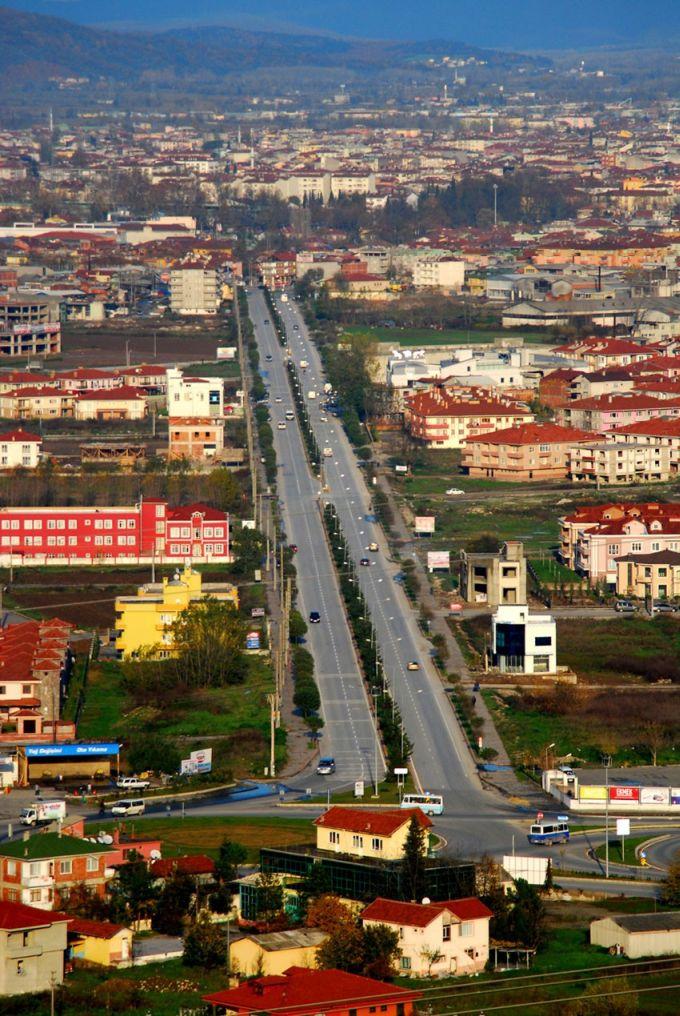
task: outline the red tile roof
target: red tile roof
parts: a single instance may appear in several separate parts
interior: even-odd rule
[[[153,861],[150,867],[151,874],[160,878],[167,877],[176,871],[191,875],[213,874],[215,867],[214,861],[206,855],[197,854],[174,858],[166,858]]]
[[[0,928],[4,930],[13,930],[42,927],[68,920],[68,916],[61,914],[56,914],[52,912],[18,903],[6,901],[0,901]]]
[[[390,924],[395,924],[422,928],[426,927],[444,911],[448,911],[461,921],[465,921],[492,917],[492,912],[476,896],[455,900],[439,901],[426,904],[411,903],[378,898],[366,907],[361,915],[362,920],[367,920]]]
[[[427,829],[432,826],[432,822],[420,808],[406,809],[372,810],[338,806],[333,806],[313,821],[318,826],[358,833],[370,833],[380,835],[391,836],[414,816],[423,829]]]
[[[109,939],[113,937],[121,931],[127,930],[125,925],[107,922],[84,919],[79,917],[70,918],[66,915],[63,915],[65,919],[69,919],[69,932],[76,933],[88,937],[104,939]]]
[[[609,433],[610,437],[619,434],[637,434],[655,436],[680,437],[680,418],[671,418],[658,417],[656,418],[637,422],[613,429]]]
[[[570,444],[593,440],[593,433],[569,427],[565,427],[550,423],[529,423],[468,437],[467,444],[505,444],[513,446],[547,444]]]
[[[473,388],[456,389],[455,392],[437,386],[427,391],[423,391],[405,399],[407,410],[413,417],[477,417],[481,415],[506,417],[511,416],[532,416],[531,412],[526,405],[507,399],[496,398],[489,394],[489,390]]]
[[[17,430],[0,433],[0,442],[5,443],[12,443],[16,442],[21,443],[42,443],[42,438],[38,435],[27,432],[21,429],[17,429]]]
[[[419,990],[407,989],[373,979],[333,969],[321,971],[298,967],[290,967],[284,974],[251,979],[235,988],[203,996],[203,1002],[224,1006],[239,1013],[262,1012],[276,1012],[278,1016],[317,1014],[326,1008],[336,1012],[366,1004],[407,1002],[420,998],[422,994]]]

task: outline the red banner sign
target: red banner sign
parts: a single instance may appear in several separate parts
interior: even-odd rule
[[[640,791],[640,787],[624,786],[615,786],[609,788],[610,800],[615,801],[639,801]]]

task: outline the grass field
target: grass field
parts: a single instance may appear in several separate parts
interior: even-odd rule
[[[623,863],[632,866],[641,866],[638,858],[635,852],[637,847],[651,838],[649,834],[642,836],[625,837],[623,841],[623,853],[622,850],[622,841],[617,837],[612,835],[610,830],[609,851],[609,859],[611,863]],[[604,843],[596,849],[596,856],[604,861],[606,852]]]
[[[204,377],[209,378],[214,377],[228,379],[240,377],[240,369],[238,359],[232,360],[223,360],[215,362],[188,364],[182,368],[186,375],[190,373],[200,377]]]
[[[248,850],[247,863],[258,863],[260,847],[286,847],[294,844],[315,841],[315,835],[311,814],[309,819],[286,817],[277,818],[249,816],[241,818],[216,816],[176,818],[146,818],[137,822],[125,822],[128,829],[134,826],[137,832],[162,840],[162,856],[180,856],[190,853],[206,853],[213,858],[217,856],[220,844],[226,839],[239,843]],[[93,834],[103,829],[107,830],[116,827],[113,821],[91,822],[87,828]]]
[[[528,329],[522,332],[506,330],[499,325],[495,328],[477,329],[446,329],[442,330],[423,328],[408,329],[346,325],[343,330],[349,334],[370,334],[374,341],[403,346],[428,346],[474,344],[487,344],[499,339],[522,339],[527,343],[535,344],[540,343],[544,344],[553,341],[548,331],[540,329]]]

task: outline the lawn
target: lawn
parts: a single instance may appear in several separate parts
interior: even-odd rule
[[[162,840],[162,853],[164,857],[182,856],[188,853],[206,853],[213,858],[217,856],[220,844],[226,839],[239,843],[248,850],[247,864],[258,863],[260,847],[287,847],[294,844],[314,842],[315,836],[312,818],[286,817],[277,818],[248,816],[240,817],[207,816],[203,817],[169,818],[147,818],[125,823],[128,829],[136,826],[137,832]],[[100,829],[109,830],[115,827],[115,821],[91,822],[87,827],[88,834],[96,834]]]
[[[609,859],[611,863],[623,863],[632,866],[641,866],[640,862],[635,852],[637,847],[654,837],[648,833],[645,836],[623,837],[623,851],[622,848],[622,841],[618,836],[613,836],[610,828],[609,845]],[[605,861],[605,844],[601,844],[596,850],[596,854],[598,858]]]
[[[500,339],[523,339],[526,343],[556,344],[549,332],[541,329],[529,329],[519,332],[503,329],[500,323],[496,328],[480,329],[447,329],[441,330],[426,328],[412,328],[408,329],[349,325],[344,326],[344,332],[348,334],[370,334],[374,341],[403,346],[432,346],[482,344],[488,344]]]
[[[559,663],[569,665],[584,681],[602,683],[631,679],[655,680],[670,679],[675,683],[680,682],[680,620],[674,616],[658,616],[651,620],[639,616],[610,618],[585,624],[580,620],[559,619],[557,623],[557,646]]]
[[[240,369],[238,359],[232,360],[225,360],[214,362],[199,363],[183,365],[182,369],[186,376],[192,374],[201,377],[212,378],[212,377],[228,379],[240,377]]]
[[[540,584],[553,586],[566,585],[581,585],[584,581],[583,577],[561,563],[551,556],[540,558],[532,558],[529,562]]]

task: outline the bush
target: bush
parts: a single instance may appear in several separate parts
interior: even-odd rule
[[[154,771],[153,772],[173,773],[179,770],[181,759],[181,754],[176,744],[172,740],[156,735],[136,735],[132,740],[128,754],[128,762],[134,772]]]
[[[130,1009],[140,1007],[143,1001],[143,994],[139,986],[133,981],[121,978],[110,978],[95,987],[91,996],[96,1006],[105,1008],[107,1012],[124,1012]]]

